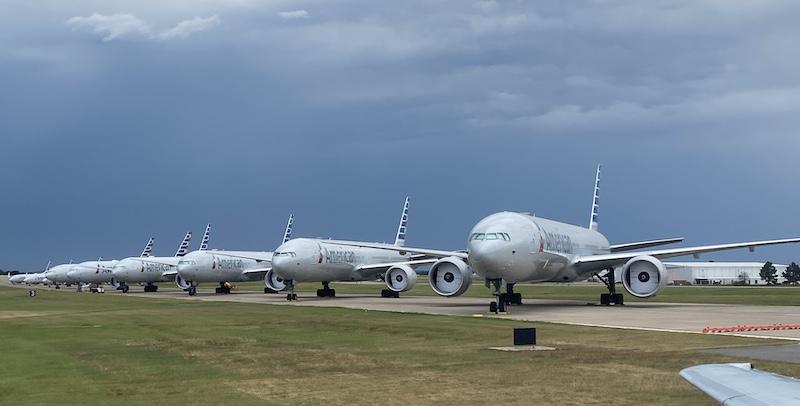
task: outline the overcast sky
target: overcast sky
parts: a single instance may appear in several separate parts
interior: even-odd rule
[[[156,236],[155,254],[172,256],[185,230],[195,231],[194,249],[206,222],[213,222],[212,248],[273,250],[279,243],[288,213],[295,213],[295,235],[392,241],[404,196],[412,195],[407,245],[462,249],[469,229],[484,216],[500,210],[531,211],[542,217],[583,225],[588,221],[595,164],[605,165],[599,227],[613,243],[682,235],[692,245],[800,235],[798,172],[800,113],[800,2],[792,1],[437,1],[106,1],[6,0],[0,3],[0,187],[0,268],[37,270],[47,263],[138,255],[150,235]],[[706,259],[800,261],[800,246],[702,256]]]

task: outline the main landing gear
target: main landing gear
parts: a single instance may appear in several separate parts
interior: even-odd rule
[[[487,278],[486,283],[487,287],[491,288],[496,299],[490,303],[490,312],[495,313],[505,312],[508,305],[522,305],[522,297],[520,293],[514,293],[514,283],[506,283],[506,293],[501,293],[502,285],[502,279],[494,279],[488,280]]]
[[[389,289],[382,289],[381,293],[381,297],[386,298],[399,298],[401,293],[393,291]]]
[[[284,280],[286,287],[287,294],[286,299],[288,301],[295,301],[297,300],[297,296],[294,292],[294,284],[292,280]]]
[[[317,297],[335,297],[336,291],[335,293],[335,289],[330,289],[329,286],[329,282],[322,282],[323,288],[324,289],[319,289],[316,291]],[[296,296],[295,298],[292,300],[296,300]]]
[[[215,288],[215,293],[218,294],[230,294],[231,292],[231,285],[226,282],[221,282],[219,283],[220,287]]]
[[[606,286],[609,292],[601,294],[600,299],[600,303],[607,306],[611,304],[620,305],[624,305],[624,296],[620,293],[616,293],[614,268],[609,268],[601,277],[598,273],[593,274],[600,279]]]
[[[150,283],[147,283],[144,287],[144,292],[157,292],[158,288],[158,286],[154,284]],[[125,285],[123,289],[123,293],[127,293],[128,289],[128,285]]]
[[[120,282],[117,288],[115,288],[123,293],[128,293],[129,289],[129,285],[126,285],[128,284],[124,282]]]
[[[195,296],[197,293],[197,286],[192,284],[186,289],[190,297],[191,296]]]

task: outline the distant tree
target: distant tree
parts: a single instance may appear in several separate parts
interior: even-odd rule
[[[793,284],[798,284],[800,281],[800,266],[793,261],[786,269],[782,274],[788,283]]]
[[[777,270],[775,266],[771,262],[767,261],[761,269],[760,272],[760,277],[769,285],[773,285],[777,284]]]

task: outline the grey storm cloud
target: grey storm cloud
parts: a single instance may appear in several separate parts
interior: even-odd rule
[[[371,1],[145,0],[1,1],[0,14],[10,17],[0,28],[0,111],[5,159],[0,161],[0,181],[8,198],[0,201],[0,246],[16,254],[0,256],[12,266],[40,267],[43,246],[53,260],[136,255],[143,237],[157,234],[157,241],[179,240],[187,228],[216,223],[215,247],[267,249],[280,238],[286,213],[295,212],[299,235],[385,240],[390,237],[402,197],[413,195],[408,244],[461,249],[464,235],[480,217],[496,210],[521,210],[583,225],[595,163],[606,164],[601,229],[617,242],[684,235],[691,244],[796,235],[794,202],[800,194],[786,170],[800,149],[800,55],[797,51],[799,2],[772,0],[741,2],[715,0]],[[794,260],[791,249],[777,248],[775,262]],[[118,241],[103,237],[111,226]],[[81,238],[63,238],[63,229]]]
[[[134,15],[126,13],[106,15],[95,13],[86,17],[78,16],[68,19],[65,24],[74,30],[80,30],[84,29],[103,37],[103,41],[111,41],[118,38],[140,38],[166,40],[177,38],[185,38],[196,32],[207,30],[219,24],[221,19],[216,15],[205,17],[196,17],[182,21],[173,27],[158,33],[148,24]]]

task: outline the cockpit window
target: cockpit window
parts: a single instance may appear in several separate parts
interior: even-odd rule
[[[180,265],[195,265],[196,263],[195,261],[191,260],[181,260],[177,263]]]
[[[470,241],[483,240],[496,240],[511,241],[510,235],[507,233],[473,233],[470,237]]]
[[[296,257],[296,253],[287,251],[288,252],[276,252],[272,255],[275,257]]]

